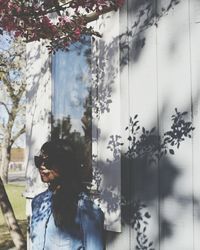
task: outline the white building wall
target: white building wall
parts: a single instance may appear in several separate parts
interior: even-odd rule
[[[27,44],[27,92],[26,99],[27,97],[26,116],[26,144],[25,157],[26,177],[26,190],[24,194],[26,198],[26,214],[29,221],[31,214],[31,202],[33,197],[39,193],[46,189],[46,186],[41,182],[38,171],[35,167],[34,162],[34,155],[38,154],[42,144],[48,140],[50,133],[51,126],[50,122],[51,102],[51,64],[48,52],[45,46],[45,42],[35,42]],[[29,232],[27,232],[27,249],[31,250],[31,242],[29,236]]]
[[[148,248],[161,249],[178,249],[182,250],[199,249],[199,236],[200,220],[199,195],[200,189],[198,180],[200,176],[199,167],[199,114],[199,38],[200,3],[196,0],[177,1],[173,6],[174,1],[133,1],[129,0],[120,12],[120,21],[121,57],[123,61],[120,68],[121,104],[121,134],[124,140],[125,136],[124,128],[128,125],[128,117],[138,114],[138,119],[141,126],[150,129],[156,127],[156,133],[162,135],[171,128],[171,115],[175,113],[175,107],[181,112],[187,111],[188,115],[184,118],[188,121],[192,121],[195,128],[192,138],[182,142],[179,149],[174,148],[175,155],[168,154],[157,163],[147,164],[145,160],[134,161],[129,171],[129,190],[131,199],[135,202],[139,200],[146,205],[146,209],[151,216],[148,221],[145,233],[149,243],[153,241],[153,246]],[[109,235],[107,249],[131,249],[136,249],[138,233],[127,224],[126,228],[122,227],[122,233],[113,233]],[[128,183],[128,179],[122,175],[121,184],[123,188]],[[151,17],[152,12],[158,12],[157,16]],[[121,168],[123,173],[125,166],[122,162]],[[126,143],[122,148],[126,152]],[[123,35],[128,29],[128,36]]]
[[[33,196],[39,193],[44,188],[40,179],[38,171],[35,167],[34,162],[34,155],[38,154],[43,143],[47,141],[50,135],[51,124],[50,123],[51,101],[51,64],[50,59],[47,48],[45,46],[45,42],[35,42],[27,45],[27,85],[28,83],[27,95],[26,122],[27,120],[26,129],[27,127],[26,138],[26,144],[27,146],[26,151],[27,173],[26,171],[27,181],[27,192]]]
[[[120,156],[121,145],[119,145],[121,141],[120,135],[121,137],[120,116],[120,83],[119,60],[119,12],[115,13],[110,13],[100,18],[95,25],[95,29],[99,31],[103,35],[101,39],[97,38],[93,49],[94,62],[96,59],[96,65],[92,63],[92,71],[94,75],[93,84],[96,88],[97,99],[93,103],[93,109],[97,111],[97,112],[93,114],[93,138],[93,142],[93,154],[97,155],[95,167],[101,171],[101,186],[100,203],[105,215],[105,227],[107,230],[119,232],[121,231],[121,213],[120,204],[121,182],[121,154]]]
[[[102,38],[95,40],[93,51],[96,62],[93,66],[98,76],[97,86],[98,96],[98,113],[94,120],[95,127],[93,133],[96,140],[93,145],[93,153],[97,155],[96,167],[103,171],[104,177],[102,184],[103,189],[108,187],[111,192],[102,194],[105,202],[111,194],[115,194],[114,198],[119,197],[121,192],[133,202],[133,206],[121,211],[118,206],[113,208],[107,219],[107,229],[112,231],[107,231],[107,240],[106,249],[110,250],[115,249],[134,250],[138,244],[137,231],[142,231],[142,235],[146,236],[148,249],[164,250],[168,249],[181,250],[196,250],[200,249],[199,235],[200,231],[200,186],[199,182],[200,172],[199,167],[200,125],[199,99],[200,27],[200,4],[198,0],[182,0],[178,1],[162,0],[151,0],[145,1],[127,0],[124,6],[120,12],[110,13],[99,19],[95,25],[102,33]],[[28,192],[34,192],[32,187],[42,187],[33,167],[32,157],[47,138],[50,130],[48,114],[51,109],[51,78],[49,68],[49,60],[44,48],[38,47],[28,49],[30,77],[28,80],[30,84],[28,93],[27,126],[28,130],[27,139],[28,170],[27,175],[32,182],[28,182]],[[182,142],[179,149],[174,149],[175,155],[168,154],[158,162],[147,164],[146,159],[135,160],[131,162],[124,161],[123,155],[127,150],[129,144],[127,137],[132,134],[130,130],[125,130],[129,122],[129,117],[138,114],[139,125],[149,130],[156,126],[155,134],[162,136],[172,125],[171,116],[175,111],[176,107],[180,112],[188,111],[187,120],[192,121],[195,128],[192,138]],[[138,229],[131,228],[136,201],[146,205],[140,211],[148,224],[141,222]],[[121,135],[121,140],[124,144],[120,145],[122,154],[118,156],[118,151],[110,151],[107,147],[111,135]],[[108,210],[107,205],[117,204],[115,199],[110,204],[104,202],[103,206],[104,211]],[[113,159],[113,152],[117,153]],[[159,13],[156,17],[152,14]],[[35,103],[40,103],[39,107]]]

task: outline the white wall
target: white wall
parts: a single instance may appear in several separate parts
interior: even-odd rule
[[[26,166],[27,188],[27,195],[32,197],[38,193],[45,188],[42,183],[39,177],[38,171],[34,165],[34,155],[38,154],[43,143],[46,142],[50,134],[50,123],[51,101],[51,75],[50,73],[51,67],[49,55],[44,42],[35,42],[27,45],[27,81],[28,87],[27,91],[26,124]]]
[[[153,242],[153,249],[196,250],[200,249],[199,235],[200,231],[200,185],[199,179],[200,175],[199,164],[200,129],[199,122],[200,115],[199,108],[199,74],[200,52],[199,48],[200,40],[200,4],[198,0],[180,0],[174,5],[169,4],[176,1],[164,0],[150,0],[144,1],[128,0],[120,12],[110,13],[101,18],[95,25],[99,29],[103,36],[93,42],[93,76],[98,76],[94,93],[98,95],[93,106],[98,107],[98,115],[94,114],[93,135],[94,139],[93,153],[97,155],[97,160],[94,165],[105,175],[102,181],[102,189],[108,188],[109,192],[104,192],[102,198],[102,206],[105,212],[108,211],[108,205],[111,212],[107,214],[107,229],[116,232],[107,232],[107,249],[136,249],[138,232],[130,224],[135,208],[131,206],[121,215],[119,196],[121,192],[135,205],[137,201],[148,206],[141,208],[142,218],[147,211],[151,217],[146,219],[147,225],[142,222],[138,231],[146,230],[142,235],[147,237],[147,243]],[[28,167],[27,174],[30,178],[28,184],[28,192],[39,191],[41,184],[33,166],[33,156],[47,138],[50,128],[48,121],[48,114],[51,109],[51,88],[50,63],[44,46],[37,45],[34,49],[30,46],[27,51],[29,60],[28,68],[29,82],[27,116],[27,145]],[[129,144],[127,138],[131,131],[125,129],[129,122],[129,116],[134,117],[137,113],[140,126],[149,129],[156,127],[156,134],[162,136],[166,130],[170,130],[171,118],[175,108],[182,112],[188,111],[187,121],[192,121],[195,128],[192,138],[182,142],[179,149],[175,149],[175,155],[167,154],[161,161],[148,164],[145,159],[126,162],[118,149],[125,153]],[[116,144],[115,135],[121,135],[121,140],[125,143],[122,147]],[[108,143],[111,139],[110,135],[114,135],[113,140],[110,145],[115,145],[114,151],[110,151],[107,147]],[[156,10],[159,15],[155,18],[155,14]],[[126,224],[121,225],[121,219]],[[109,198],[112,202],[105,202]]]
[[[198,0],[182,0],[173,5],[173,1],[168,0],[146,1],[137,1],[129,0],[120,12],[119,26],[120,32],[120,57],[121,61],[120,72],[120,83],[121,89],[120,93],[121,113],[121,130],[122,140],[128,137],[125,128],[128,124],[129,117],[137,114],[140,125],[148,129],[156,127],[156,133],[161,135],[169,129],[172,123],[171,115],[175,113],[175,108],[182,112],[189,111],[185,119],[192,122],[195,128],[192,138],[182,142],[179,149],[174,148],[175,155],[168,154],[158,162],[148,164],[145,159],[141,160],[135,160],[125,176],[123,173],[127,166],[122,163],[122,194],[125,186],[134,203],[138,200],[148,206],[140,211],[147,211],[152,216],[148,220],[145,233],[148,242],[153,241],[153,248],[163,250],[167,249],[186,250],[199,249],[200,212],[199,179],[200,175],[199,164],[200,159],[199,152],[200,131],[199,126],[199,66],[200,10],[200,4]],[[138,234],[127,222],[120,234],[114,233],[108,234],[107,249],[131,249],[135,249],[138,244],[137,239]],[[127,139],[122,149],[126,151],[128,143]],[[114,19],[110,19],[110,24],[117,25]],[[151,15],[157,11],[157,17]],[[146,226],[141,222],[141,229]],[[128,220],[132,219],[131,213]],[[128,31],[128,35],[124,34]]]
[[[92,64],[93,80],[93,85],[96,90],[93,94],[94,99],[93,104],[93,108],[94,112],[93,117],[93,154],[97,155],[95,167],[101,172],[101,186],[100,203],[105,215],[105,227],[107,230],[119,232],[121,231],[121,211],[120,207],[121,171],[121,154],[120,156],[121,145],[117,145],[121,142],[120,134],[121,136],[120,117],[121,114],[120,109],[120,83],[119,60],[119,12],[115,13],[110,13],[100,18],[95,25],[95,29],[99,31],[103,35],[102,38],[96,38],[93,44],[93,60]],[[111,148],[107,148],[109,144]],[[97,95],[96,100],[94,95]],[[97,108],[97,112],[95,113],[96,108]],[[117,25],[113,25],[114,22]]]
[[[50,75],[51,64],[48,52],[45,46],[45,42],[36,42],[27,44],[27,92],[26,96],[27,100],[26,111],[26,141],[25,160],[24,164],[26,168],[26,190],[23,195],[26,197],[26,214],[29,220],[32,212],[31,209],[31,202],[33,197],[39,193],[46,189],[46,186],[41,182],[38,171],[35,167],[34,162],[34,155],[37,155],[43,143],[47,141],[50,134],[50,122],[51,102],[51,73]],[[27,231],[27,250],[31,249],[31,242],[29,237],[29,233]]]

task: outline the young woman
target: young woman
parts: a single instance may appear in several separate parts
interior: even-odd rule
[[[86,194],[86,189],[82,183],[80,171],[81,169],[79,165],[76,161],[75,153],[70,144],[60,140],[46,142],[41,148],[39,156],[34,156],[35,164],[39,171],[42,181],[49,184],[49,189],[33,198],[32,205],[31,234],[32,244],[32,250],[95,250],[104,250],[104,231],[103,227],[104,221],[104,215],[100,208],[93,203]]]

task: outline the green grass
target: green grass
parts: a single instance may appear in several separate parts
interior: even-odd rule
[[[24,186],[20,186],[16,184],[7,184],[5,186],[9,199],[11,203],[16,217],[22,229],[24,235],[26,238],[26,233],[27,223],[25,211],[25,204],[26,200],[23,196],[22,198],[22,192],[23,194],[25,188]],[[0,241],[0,249],[2,250],[6,250],[12,247],[13,247],[13,245],[7,226],[5,223],[1,210],[0,212],[0,236],[1,234]]]

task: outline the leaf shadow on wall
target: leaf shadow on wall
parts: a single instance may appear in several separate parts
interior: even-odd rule
[[[49,60],[46,60],[41,69],[37,66],[41,64],[41,55],[43,55],[43,50],[47,50],[46,49],[43,44],[39,44],[35,46],[35,50],[31,50],[27,52],[27,67],[32,73],[28,72],[27,83],[27,90],[26,99],[28,104],[27,108],[27,112],[30,116],[30,119],[27,124],[28,125],[26,133],[26,143],[28,146],[27,154],[26,171],[26,186],[28,189],[28,191],[33,190],[36,183],[39,175],[37,170],[34,166],[33,160],[31,156],[38,153],[39,149],[37,149],[37,152],[31,152],[37,142],[37,137],[33,136],[35,127],[37,124],[41,124],[42,122],[46,123],[46,121],[49,116],[49,112],[48,108],[41,109],[39,106],[41,96],[46,96],[48,93],[48,98],[51,98],[48,89],[49,88],[48,81],[45,77],[48,73],[49,69]],[[35,72],[33,68],[37,65]],[[39,113],[37,112],[39,107]]]
[[[121,10],[120,17],[123,21],[128,14],[127,21],[127,26],[117,39],[121,40],[120,41],[120,50],[121,54],[120,59],[121,69],[130,62],[137,63],[147,42],[147,37],[148,33],[151,29],[153,27],[157,28],[159,25],[159,21],[169,13],[169,12],[178,7],[178,4],[182,2],[182,0],[168,0],[164,1],[158,0],[143,0],[139,1],[135,0],[128,0],[124,6]]]
[[[127,139],[129,143],[128,151],[121,154],[120,149],[121,143],[126,139],[115,135],[110,136],[110,140],[107,148],[113,152],[113,160],[102,161],[98,162],[98,168],[95,173],[99,184],[102,180],[102,185],[99,185],[102,195],[103,202],[107,204],[108,212],[116,212],[121,205],[121,217],[123,226],[129,225],[136,233],[133,239],[136,249],[154,249],[157,245],[159,241],[169,238],[173,235],[173,221],[165,215],[159,213],[160,221],[160,234],[154,235],[153,240],[149,235],[149,227],[151,227],[152,220],[156,221],[155,214],[152,217],[152,207],[154,210],[157,206],[158,198],[162,201],[171,198],[185,206],[187,202],[192,197],[185,195],[177,197],[174,193],[174,186],[177,179],[181,176],[180,168],[173,163],[167,155],[174,154],[184,142],[185,138],[190,138],[193,129],[191,121],[187,121],[187,112],[179,112],[176,108],[174,113],[171,118],[172,120],[171,129],[160,135],[155,127],[148,130],[144,127],[140,127],[138,117],[130,118],[130,125],[126,128],[129,133]],[[119,163],[121,160],[121,198],[116,193],[116,183],[112,181],[115,177],[115,171],[116,167]],[[112,242],[117,237],[117,233],[110,233],[108,242]],[[198,204],[197,199],[194,199],[195,204]]]

